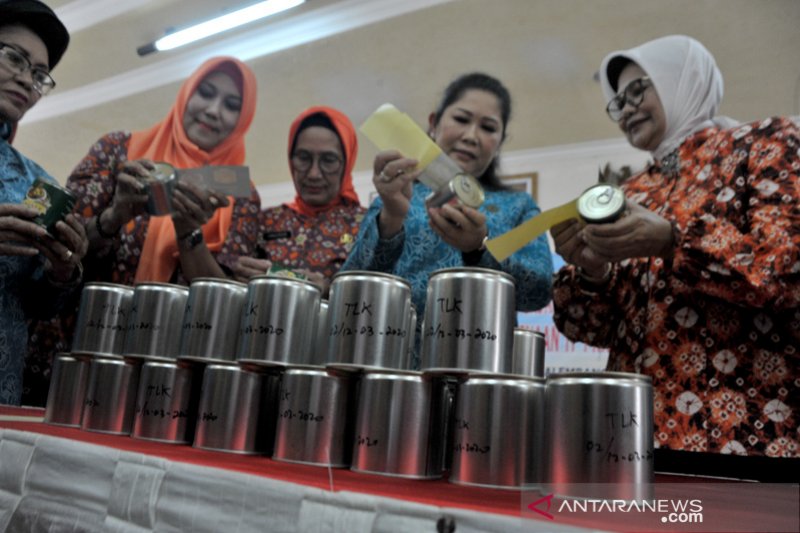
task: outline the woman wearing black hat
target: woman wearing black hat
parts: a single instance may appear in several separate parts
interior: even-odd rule
[[[22,390],[23,357],[26,352],[27,336],[26,318],[52,312],[51,304],[56,305],[80,284],[82,271],[81,260],[87,249],[88,242],[82,225],[74,215],[67,215],[65,220],[57,222],[50,232],[33,221],[39,212],[22,203],[36,178],[56,185],[55,180],[38,165],[21,154],[9,144],[15,125],[36,102],[56,85],[49,73],[62,56],[68,44],[69,36],[64,26],[45,4],[32,0],[0,0],[0,404],[19,404]]]

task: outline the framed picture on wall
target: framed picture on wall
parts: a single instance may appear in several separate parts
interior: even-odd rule
[[[529,172],[529,173],[501,176],[501,179],[503,183],[509,186],[514,190],[526,192],[536,199],[537,191],[537,185],[538,173],[534,172]]]

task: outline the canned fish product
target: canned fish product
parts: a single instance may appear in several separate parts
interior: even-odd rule
[[[61,220],[72,211],[76,201],[75,197],[67,190],[54,183],[45,180],[41,178],[37,178],[27,192],[23,204],[36,210],[40,214],[32,221],[46,228],[48,232],[52,233],[56,223]]]
[[[171,200],[173,191],[177,181],[175,168],[170,164],[162,162],[155,162],[155,169],[146,180],[146,190],[148,195],[147,212],[153,215],[165,215],[171,213]]]
[[[577,205],[580,216],[587,222],[592,223],[601,223],[612,222],[619,218],[624,212],[626,205],[625,197],[623,191],[618,187],[606,184],[600,184],[591,187],[582,193],[577,202]]]
[[[484,191],[477,179],[470,175],[466,174],[458,174],[444,187],[428,195],[425,201],[427,207],[440,207],[447,203],[461,204],[469,207],[476,208],[480,207],[484,200]]]

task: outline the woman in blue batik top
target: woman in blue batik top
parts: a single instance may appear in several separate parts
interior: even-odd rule
[[[438,107],[429,117],[429,135],[463,170],[479,180],[485,191],[485,201],[479,209],[450,204],[428,209],[423,201],[432,190],[416,180],[421,172],[413,170],[418,162],[394,150],[380,152],[375,158],[373,182],[380,196],[370,207],[362,223],[357,241],[341,270],[375,270],[400,276],[411,282],[413,302],[422,321],[430,273],[443,268],[470,266],[500,270],[513,276],[516,282],[516,308],[527,312],[544,307],[551,299],[552,260],[546,236],[541,236],[502,262],[497,262],[485,249],[486,238],[499,236],[540,212],[530,195],[505,188],[496,174],[499,152],[505,137],[511,113],[511,96],[499,80],[482,73],[471,73],[459,77],[448,86]]]

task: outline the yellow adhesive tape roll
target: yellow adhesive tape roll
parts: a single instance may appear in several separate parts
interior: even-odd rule
[[[497,261],[501,262],[533,240],[553,226],[564,221],[574,218],[580,218],[576,199],[560,206],[543,212],[500,236],[486,242],[486,247]]]
[[[406,114],[398,110],[394,105],[386,103],[379,107],[359,128],[361,132],[381,150],[395,149],[405,156],[418,160],[418,170],[426,167],[442,153],[441,148]]]

